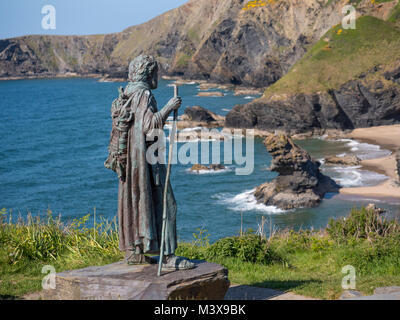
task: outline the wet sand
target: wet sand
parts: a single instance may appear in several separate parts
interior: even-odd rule
[[[342,188],[339,193],[346,195],[358,195],[367,197],[384,198],[400,198],[400,185],[398,175],[396,171],[396,163],[394,154],[389,156],[375,159],[364,160],[360,163],[364,169],[384,174],[389,178],[385,181],[375,186],[369,187]],[[389,126],[385,126],[356,129],[349,134],[348,137],[359,141],[377,145],[394,152],[400,148],[400,125],[393,125]]]

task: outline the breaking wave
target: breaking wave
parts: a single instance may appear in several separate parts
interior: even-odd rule
[[[287,212],[274,206],[267,206],[263,204],[257,203],[255,196],[254,198],[254,194],[255,188],[236,195],[234,195],[227,193],[223,193],[215,195],[215,198],[219,200],[220,203],[227,205],[230,210],[237,211],[260,211],[265,212],[269,214],[277,214]]]

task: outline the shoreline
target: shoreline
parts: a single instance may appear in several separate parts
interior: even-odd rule
[[[379,198],[377,200],[400,199],[400,186],[399,177],[396,171],[396,164],[395,153],[400,147],[400,125],[387,125],[389,126],[384,126],[365,128],[357,128],[347,135],[347,137],[361,142],[377,145],[383,148],[390,150],[392,154],[385,157],[364,160],[360,163],[363,169],[386,175],[388,179],[378,185],[367,187],[360,187],[344,188],[340,189],[339,194],[351,196],[372,197]]]

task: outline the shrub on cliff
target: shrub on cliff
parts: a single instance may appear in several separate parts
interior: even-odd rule
[[[207,242],[199,242],[199,236],[195,234],[196,240],[191,243],[181,243],[178,248],[176,254],[187,257],[191,259],[198,259],[213,260],[215,261],[226,258],[233,258],[243,262],[247,262],[267,265],[279,262],[285,262],[285,258],[272,246],[268,239],[265,238],[250,231],[250,232],[240,236],[236,236],[220,239],[211,245]],[[204,230],[201,231],[204,235]]]
[[[388,220],[383,216],[375,212],[375,210],[369,210],[364,207],[360,209],[352,209],[350,214],[348,217],[340,218],[336,220],[331,219],[326,230],[332,239],[339,242],[347,242],[350,240],[366,239],[370,241],[374,241],[381,237],[388,237],[398,235],[400,235],[400,225],[394,220]]]

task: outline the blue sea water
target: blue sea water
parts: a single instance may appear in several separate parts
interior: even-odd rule
[[[48,79],[34,80],[0,81],[0,140],[0,206],[25,216],[29,210],[33,214],[44,214],[48,208],[67,221],[93,212],[95,206],[97,214],[111,219],[116,215],[118,180],[113,172],[104,168],[111,125],[110,114],[110,104],[118,95],[117,88],[125,83],[103,83],[93,79]],[[190,165],[173,165],[171,180],[178,205],[178,235],[181,240],[190,240],[197,228],[206,228],[212,240],[238,233],[243,219],[243,227],[257,229],[263,215],[274,228],[323,228],[330,218],[347,215],[351,208],[368,203],[373,200],[349,199],[328,195],[319,207],[284,212],[275,208],[256,204],[250,193],[253,188],[277,176],[268,170],[271,158],[259,138],[255,141],[255,170],[250,176],[235,176],[236,164],[228,165],[228,170],[219,173],[197,174],[189,172]],[[298,142],[317,159],[330,155],[345,153],[363,153],[364,158],[388,154],[385,150],[348,140],[330,142],[318,139]],[[232,92],[224,91],[225,97],[197,97],[198,89],[196,85],[185,85],[179,89],[184,103],[178,114],[182,114],[186,106],[200,105],[224,116],[234,105],[250,102],[250,97],[234,96]],[[341,183],[348,186],[371,185],[383,180],[384,176],[351,167],[347,168],[324,168],[325,172]],[[168,86],[171,82],[162,80],[154,92],[160,109],[173,96],[173,89]],[[390,216],[400,216],[400,204],[383,202],[378,204],[389,210]]]

